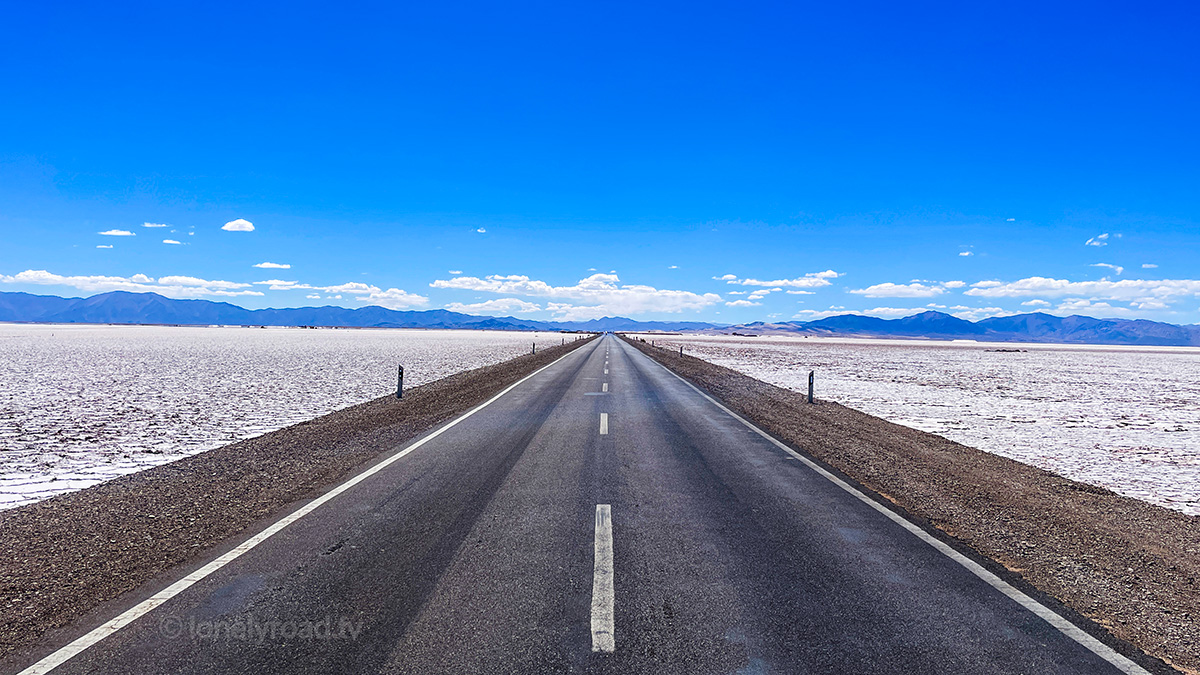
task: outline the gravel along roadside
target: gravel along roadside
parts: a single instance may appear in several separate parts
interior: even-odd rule
[[[781,440],[855,480],[916,521],[927,523],[1022,578],[1024,582],[1136,647],[1186,673],[1200,674],[1200,517],[1175,512],[947,440],[939,436],[901,426],[828,401],[807,406],[805,394],[780,388],[696,358],[627,337],[630,343]]]
[[[587,342],[580,340],[490,366],[464,372],[406,391],[401,401],[390,395],[286,428],[33,504],[0,512],[0,660],[22,648],[38,644],[49,630],[61,627],[176,566],[188,562],[267,517],[348,477],[360,466],[480,404],[514,382]]]

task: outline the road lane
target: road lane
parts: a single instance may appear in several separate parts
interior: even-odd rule
[[[615,388],[629,393],[615,397],[615,417],[622,420],[613,441],[623,449],[622,494],[612,505],[625,524],[617,541],[618,596],[637,606],[618,605],[617,630],[620,642],[625,624],[633,624],[616,657],[671,648],[678,651],[661,670],[687,673],[673,663],[695,663],[719,655],[724,665],[712,672],[748,667],[788,673],[865,672],[918,673],[1102,673],[1119,671],[921,540],[788,455],[642,354],[623,344],[614,356]],[[637,667],[624,661],[618,671]]]
[[[830,673],[1110,673],[1119,671],[904,529],[775,446],[642,354],[611,336],[573,352],[459,424],[337,497],[143,618],[69,661],[55,672],[365,672]],[[610,588],[612,650],[595,650],[596,588]],[[598,506],[604,505],[611,548],[601,551]],[[221,626],[247,626],[246,634],[218,634]],[[305,624],[326,630],[325,635],[300,635]],[[596,581],[600,569],[612,570],[609,580]]]

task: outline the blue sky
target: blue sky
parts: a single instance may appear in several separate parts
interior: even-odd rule
[[[229,301],[249,307],[336,304],[580,319],[606,315],[729,322],[804,319],[848,311],[898,317],[932,306],[968,318],[1036,310],[1200,323],[1200,134],[1200,57],[1192,32],[1200,13],[1193,3],[858,3],[530,3],[230,4],[212,3],[26,4],[10,7],[0,28],[0,290],[81,296],[120,288]]]

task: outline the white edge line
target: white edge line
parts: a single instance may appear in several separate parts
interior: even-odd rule
[[[759,435],[852,495],[913,534],[972,573],[991,586],[1050,624],[1064,634],[1128,675],[1151,675],[1148,671],[1114,650],[1052,610],[1006,582],[993,573],[880,503],[868,497],[863,493],[737,414],[684,378],[657,361],[649,359],[726,413]]]
[[[613,543],[610,504],[597,504],[595,516],[594,564],[594,577],[591,615],[592,652],[615,652],[614,613],[614,582]]]
[[[510,385],[493,397],[393,455],[365,470],[279,520],[251,538],[152,596],[18,673],[18,675],[42,675],[51,671],[98,642],[128,625],[231,562],[296,521],[417,449],[486,407],[523,383],[578,351],[572,350]]]
[[[600,429],[599,431],[600,435],[608,435],[608,413],[600,413]]]

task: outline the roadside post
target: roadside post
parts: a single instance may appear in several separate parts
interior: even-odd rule
[[[808,390],[808,404],[814,404],[814,387],[815,371],[810,371],[809,375]]]
[[[402,399],[403,393],[403,389],[404,369],[403,365],[398,365],[398,376],[396,396],[397,399]]]

